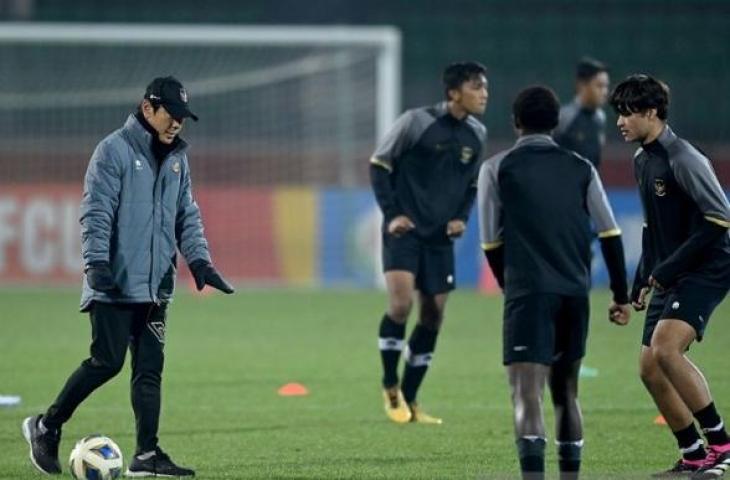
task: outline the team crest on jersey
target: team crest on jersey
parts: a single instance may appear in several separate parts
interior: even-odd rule
[[[175,161],[172,166],[172,171],[177,174],[181,173],[180,172],[180,163],[179,161]]]
[[[660,178],[655,178],[654,181],[654,186],[655,194],[660,197],[666,196],[667,192],[666,185],[664,180]]]
[[[141,161],[138,159],[137,158],[134,162],[134,166],[135,170],[141,170],[143,169],[143,165]]]
[[[474,153],[474,152],[472,148],[467,146],[463,146],[461,150],[461,152],[460,161],[464,164],[465,164],[469,163]]]

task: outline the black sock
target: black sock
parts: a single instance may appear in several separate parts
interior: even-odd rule
[[[545,450],[546,442],[545,438],[535,437],[522,437],[516,441],[521,469],[523,479],[528,480],[540,480],[544,479]]]
[[[677,443],[684,460],[691,460],[693,461],[705,459],[706,453],[702,439],[693,421],[688,427],[673,433],[677,441]]]
[[[406,363],[403,379],[401,386],[404,398],[409,404],[414,402],[419,388],[431,362],[438,334],[437,330],[428,329],[419,324],[414,329],[410,337],[405,357]]]
[[[583,448],[583,440],[576,441],[557,441],[559,468],[561,473],[560,478],[562,480],[574,480],[578,478],[578,473],[580,469],[582,448]]]
[[[724,427],[724,424],[715,407],[714,402],[712,402],[706,407],[694,413],[694,415],[698,422],[706,438],[709,445],[723,445],[730,442],[730,438],[728,436]]]
[[[397,371],[400,354],[404,347],[405,329],[405,325],[396,323],[386,314],[382,318],[379,329],[379,348],[384,372],[383,381],[383,385],[387,388],[392,387],[398,384],[398,375]]]

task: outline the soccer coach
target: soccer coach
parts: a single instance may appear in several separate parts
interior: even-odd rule
[[[193,199],[186,143],[179,135],[186,118],[198,119],[189,109],[187,93],[181,83],[173,77],[159,77],[150,83],[136,113],[129,116],[124,126],[103,139],[95,149],[86,174],[80,216],[83,258],[85,265],[81,310],[90,314],[92,337],[90,355],[69,378],[53,404],[44,414],[26,418],[23,424],[23,433],[30,446],[30,457],[35,467],[46,474],[61,473],[58,454],[62,425],[69,420],[77,407],[96,389],[116,375],[123,366],[127,347],[132,355],[132,404],[136,420],[137,446],[127,472],[127,476],[193,476],[194,471],[176,465],[158,446],[161,380],[167,306],[173,296],[177,249],[188,263],[199,291],[207,284],[229,294],[234,290],[212,266],[198,206]]]

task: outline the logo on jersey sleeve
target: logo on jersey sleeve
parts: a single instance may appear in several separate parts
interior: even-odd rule
[[[664,179],[659,178],[655,178],[654,181],[654,189],[656,196],[662,197],[666,196],[667,192],[666,184],[665,183]]]

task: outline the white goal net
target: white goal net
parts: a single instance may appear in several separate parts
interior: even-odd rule
[[[284,284],[373,283],[374,242],[351,234],[361,228],[359,217],[372,217],[371,205],[363,195],[367,186],[368,160],[376,142],[388,129],[400,111],[400,32],[390,27],[335,27],[78,24],[15,24],[0,27],[0,283],[78,282],[80,274],[76,212],[84,172],[94,146],[106,135],[120,127],[141,101],[146,86],[154,77],[174,75],[187,87],[191,109],[201,118],[198,123],[187,121],[182,135],[188,142],[194,184],[215,259],[227,264],[223,269],[234,281]],[[355,224],[342,224],[342,219],[352,219]]]

